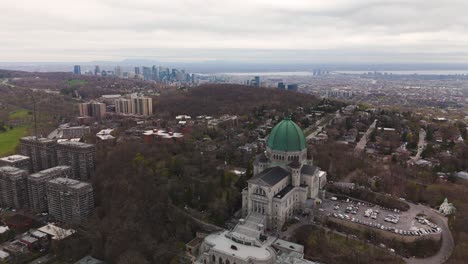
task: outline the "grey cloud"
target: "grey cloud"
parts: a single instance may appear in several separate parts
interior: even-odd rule
[[[318,59],[325,60],[352,59],[384,62],[397,59],[404,61],[435,60],[440,61],[459,61],[465,59],[465,55],[457,57],[452,54],[465,54],[468,50],[468,18],[464,14],[468,8],[468,2],[460,0],[437,1],[433,0],[327,0],[291,0],[287,1],[247,0],[175,0],[171,1],[139,0],[86,0],[76,1],[54,0],[19,0],[2,3],[2,15],[0,19],[0,61],[30,61],[47,59],[64,61],[74,59],[86,60],[150,56],[149,49],[167,50],[156,54],[166,59],[179,57],[194,60],[214,59],[261,60],[271,59],[297,61]],[[169,50],[180,49],[179,53]]]

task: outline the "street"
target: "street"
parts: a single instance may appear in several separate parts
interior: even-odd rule
[[[376,119],[369,127],[365,134],[362,136],[360,140],[355,147],[355,151],[358,152],[363,151],[365,148],[369,139],[370,134],[373,132],[376,126],[378,120]]]

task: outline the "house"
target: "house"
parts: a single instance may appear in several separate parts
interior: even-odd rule
[[[455,206],[451,203],[449,203],[447,198],[446,197],[444,201],[440,206],[438,211],[446,216],[450,215],[456,212],[456,210]]]

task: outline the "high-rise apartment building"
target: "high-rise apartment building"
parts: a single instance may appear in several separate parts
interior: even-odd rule
[[[93,189],[91,184],[67,178],[60,177],[51,180],[46,183],[49,214],[56,219],[65,223],[78,224],[84,223],[92,212],[94,208],[94,202]]]
[[[91,144],[87,144],[81,142],[67,141],[57,143],[56,149],[58,165],[63,165],[70,166],[73,174],[72,178],[80,180],[85,181],[89,180],[94,174],[95,166],[95,146]]]
[[[0,167],[3,166],[9,166],[14,167],[25,170],[29,172],[32,172],[31,160],[28,156],[20,155],[13,155],[1,158],[0,159]]]
[[[66,178],[70,178],[72,175],[72,169],[68,166],[56,166],[30,175],[27,177],[27,181],[29,202],[29,209],[34,212],[44,212],[48,210],[47,192],[46,183],[51,180],[59,177]]]
[[[153,109],[152,98],[148,97],[140,96],[133,96],[135,97],[131,97],[131,112],[134,114],[139,115],[148,116],[153,114]]]
[[[12,207],[17,209],[24,208],[28,208],[27,178],[28,172],[25,170],[9,166],[4,166],[0,168],[0,203],[2,207]]]
[[[131,102],[132,102],[130,99],[122,98],[115,100],[115,105],[116,113],[129,114],[130,114],[132,110],[131,106]]]
[[[79,106],[80,116],[89,116],[94,118],[98,121],[100,121],[105,117],[106,111],[106,106],[104,103],[94,102],[89,102],[87,103],[80,103]]]
[[[73,73],[79,75],[81,74],[81,66],[79,65],[74,65],[74,69]]]
[[[49,168],[56,166],[57,162],[55,150],[55,146],[56,144],[55,140],[44,138],[38,138],[34,136],[28,136],[20,139],[20,151],[21,155],[30,157],[31,161],[31,168],[32,172],[37,172]]]

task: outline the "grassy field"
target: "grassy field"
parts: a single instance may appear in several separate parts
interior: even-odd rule
[[[10,113],[8,117],[9,119],[9,120],[26,119],[30,115],[28,110],[22,109],[21,109]]]
[[[74,79],[73,80],[69,80],[68,79],[67,84],[71,86],[79,85],[83,85],[87,83],[85,80],[78,80]]]
[[[6,132],[0,132],[0,157],[8,155],[13,153],[16,147],[19,142],[19,139],[25,135],[27,130],[27,126],[20,126],[22,127],[17,127],[10,130],[9,128]]]

